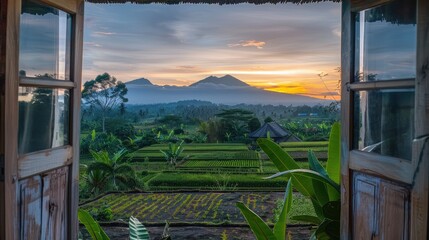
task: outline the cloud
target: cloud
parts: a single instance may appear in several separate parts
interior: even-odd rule
[[[232,44],[228,44],[228,47],[255,47],[259,49],[262,49],[266,44],[267,43],[263,41],[249,40],[245,41],[243,40],[238,43]]]
[[[103,46],[94,42],[84,42],[84,45],[88,47],[101,47]]]
[[[95,32],[94,33],[94,34],[99,35],[107,36],[114,35],[117,33],[111,32],[105,32],[101,31],[97,31]]]

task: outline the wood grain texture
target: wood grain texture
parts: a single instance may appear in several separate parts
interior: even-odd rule
[[[31,177],[20,181],[19,185],[20,189],[19,200],[17,203],[20,213],[19,218],[20,239],[66,239],[66,216],[67,205],[66,201],[68,173],[68,167],[64,167],[44,174]]]
[[[414,168],[412,163],[413,162],[397,158],[387,156],[383,156],[378,154],[353,150],[350,154],[349,168],[356,171],[367,173],[380,176],[380,177],[399,181],[410,184],[412,183],[413,172]]]
[[[408,79],[409,80],[395,80],[383,81],[363,82],[353,83],[349,85],[350,90],[356,91],[361,90],[381,89],[382,88],[413,88],[415,85],[415,81],[413,78],[412,80]]]
[[[341,93],[341,117],[342,121],[341,126],[341,220],[340,224],[341,228],[341,239],[351,239],[351,225],[350,221],[351,213],[350,193],[349,164],[349,152],[351,145],[351,136],[350,138],[351,128],[350,116],[351,104],[351,95],[347,88],[347,86],[353,78],[353,72],[351,63],[352,59],[352,52],[354,48],[352,48],[352,39],[351,34],[352,30],[350,4],[350,0],[344,0],[342,3],[342,28],[341,32],[342,36],[341,45],[341,86],[342,84]]]
[[[5,130],[5,113],[4,115],[5,107],[5,79],[6,57],[6,31],[7,1],[0,1],[0,152],[4,157],[5,145],[5,136],[4,134]],[[4,179],[0,181],[0,239],[5,239],[5,228],[4,230],[5,224],[5,190]],[[2,169],[4,172],[4,166],[3,164]]]
[[[405,240],[409,239],[409,192],[406,188],[398,186],[395,184],[391,184],[387,182],[381,182],[380,187],[380,214],[380,234],[380,239],[399,240]]]
[[[20,232],[19,237],[21,239],[40,239],[40,235],[42,224],[42,213],[41,209],[42,205],[42,180],[40,176],[33,176],[35,177],[28,178],[19,182],[19,200],[16,204],[18,209],[20,213],[19,218],[19,228]]]
[[[392,0],[370,0],[372,1],[364,0],[351,0],[351,4],[352,6],[351,10],[354,12],[355,12],[370,8],[375,7],[377,6],[388,2]]]
[[[378,177],[359,173],[355,173],[353,179],[353,222],[354,226],[353,233],[353,239],[372,239],[405,240],[409,239],[409,191],[407,186],[400,183],[382,179]]]
[[[378,213],[377,215],[378,209],[379,197],[378,193],[379,183],[379,179],[368,177],[360,174],[356,174],[353,179],[353,223],[353,239],[373,239],[378,233],[377,225]]]
[[[43,79],[31,78],[22,78],[21,76],[20,81],[20,86],[33,87],[39,87],[58,88],[65,88],[69,89],[77,86],[75,83],[71,81],[61,80]]]
[[[60,147],[29,154],[24,155],[19,157],[18,164],[18,174],[19,178],[24,178],[41,173],[70,164],[72,160],[73,148],[70,146],[63,146],[65,147]]]
[[[68,179],[68,167],[64,167],[46,174],[43,178],[42,201],[42,216],[41,239],[67,239],[66,236],[67,227],[66,223],[67,217],[67,200],[66,202]]]
[[[41,2],[46,4],[47,5],[52,6],[67,12],[71,13],[75,13],[77,9],[77,1],[75,0],[38,0]]]
[[[7,138],[5,149],[5,193],[5,215],[8,221],[5,221],[5,239],[11,240],[18,239],[18,217],[17,194],[18,190],[17,167],[18,119],[18,78],[19,54],[18,50],[19,46],[19,28],[21,8],[20,1],[6,0],[2,0],[7,5],[6,28],[6,50],[5,57],[6,61],[5,66],[5,106],[4,113],[7,118],[5,118],[5,129],[4,134]]]
[[[68,212],[69,219],[68,228],[68,239],[77,239],[78,227],[78,221],[77,212],[79,200],[79,177],[80,135],[80,113],[81,95],[82,69],[83,47],[83,33],[84,11],[84,0],[76,0],[77,9],[74,20],[75,31],[73,38],[73,62],[71,72],[73,81],[77,87],[73,89],[72,94],[72,123],[71,130],[72,128],[72,137],[71,141],[73,148],[73,160],[70,171],[71,171],[69,179],[69,187],[68,202],[70,205]]]
[[[424,136],[429,134],[429,104],[427,96],[429,96],[429,8],[429,1],[423,0],[418,0],[417,49],[417,63],[416,86],[416,95],[415,134],[417,137]],[[411,239],[429,239],[428,226],[429,186],[429,143],[426,144],[424,151],[425,138],[419,138],[414,141],[413,148],[413,158],[416,170],[415,179],[415,184],[411,193],[411,221],[410,225],[411,235]],[[421,154],[422,159],[419,158]]]

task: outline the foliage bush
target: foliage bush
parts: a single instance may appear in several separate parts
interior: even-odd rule
[[[98,221],[111,221],[113,218],[113,212],[111,208],[108,204],[104,203],[98,208],[92,208],[89,213],[90,213],[93,218]]]
[[[112,155],[116,152],[124,148],[121,140],[114,136],[114,135],[106,133],[96,133],[94,130],[92,133],[87,135],[86,137],[82,139],[81,144],[81,154],[89,154],[91,150],[92,151],[98,152],[103,150],[107,151],[110,155]]]

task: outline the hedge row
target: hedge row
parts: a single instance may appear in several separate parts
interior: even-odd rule
[[[259,175],[251,174],[247,175],[241,174],[202,174],[180,173],[162,173],[152,179],[147,183],[149,187],[182,187],[186,188],[188,187],[206,189],[215,188],[220,186],[224,186],[240,188],[253,188],[251,187],[262,188],[266,187],[271,188],[284,188],[287,183],[287,178],[279,178],[267,180],[263,179],[266,175]]]

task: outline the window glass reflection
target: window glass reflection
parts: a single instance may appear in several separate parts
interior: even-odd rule
[[[27,153],[65,145],[69,143],[69,101],[70,97],[69,90],[63,89],[31,88],[27,87],[19,87],[19,140],[18,147],[19,154]]]
[[[372,152],[394,157],[411,160],[411,146],[413,137],[414,121],[414,89],[390,89],[388,90],[377,90],[357,92],[355,95],[355,100],[354,104],[355,110],[354,131],[354,148],[368,152]]]
[[[392,80],[415,78],[416,66],[416,6],[415,1],[403,0],[397,0],[385,5],[362,11],[356,14],[355,23],[355,81],[369,81]]]
[[[22,4],[21,22],[20,29],[20,61],[19,65],[20,69],[19,76],[24,77],[49,78],[64,80],[70,80],[70,49],[71,27],[71,15],[63,11],[28,0],[24,0]]]

